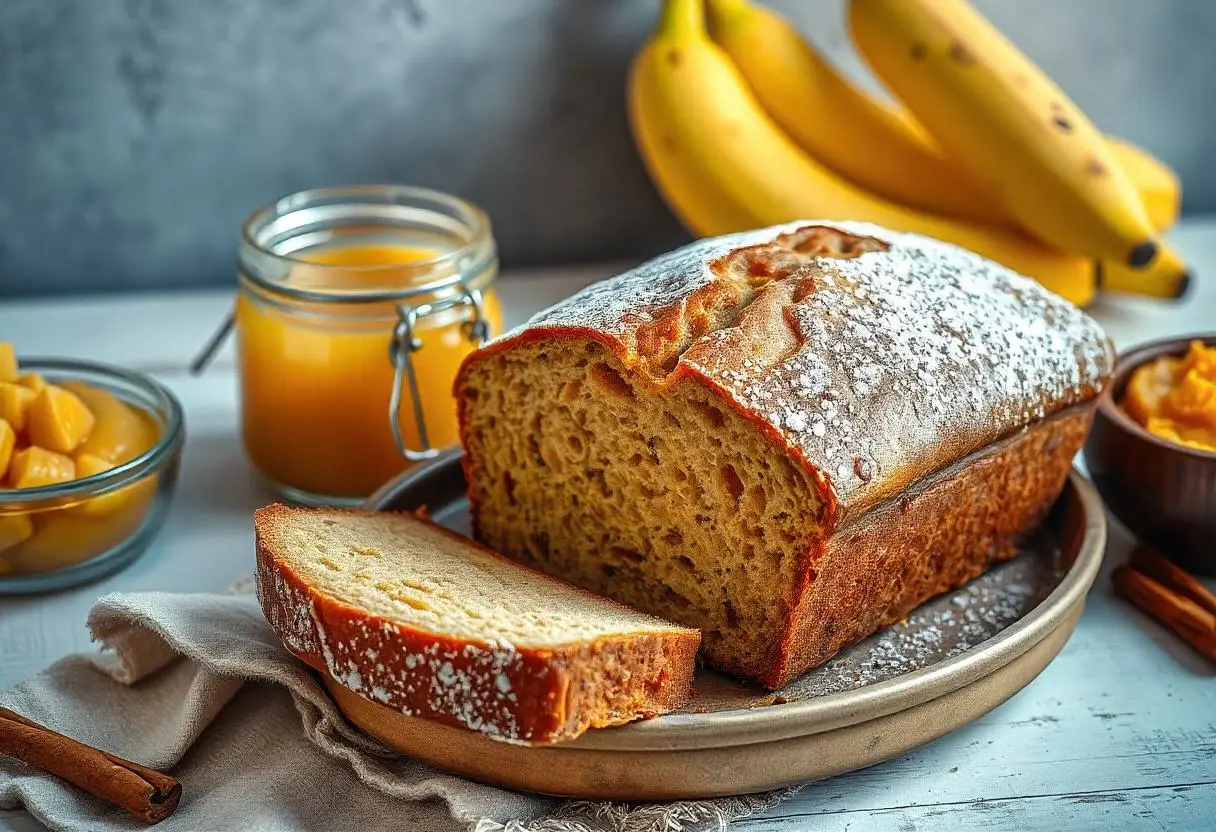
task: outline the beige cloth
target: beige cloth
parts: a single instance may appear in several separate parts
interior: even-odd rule
[[[174,774],[183,782],[183,798],[176,813],[156,828],[164,830],[356,830],[401,829],[490,832],[652,832],[724,829],[729,822],[769,807],[792,792],[705,801],[662,804],[614,804],[565,801],[511,792],[466,781],[388,752],[349,727],[309,670],[284,651],[266,624],[247,586],[229,595],[148,593],[106,596],[91,610],[89,625],[103,653],[69,657],[0,696],[1,703],[37,721],[110,752]],[[49,828],[67,830],[140,829],[142,825],[95,799],[8,758],[0,758],[0,809],[26,808]]]

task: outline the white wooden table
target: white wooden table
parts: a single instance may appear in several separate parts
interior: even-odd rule
[[[768,814],[738,823],[739,830],[912,830],[1041,829],[1108,830],[1216,829],[1216,672],[1161,628],[1111,595],[1109,567],[1125,558],[1130,542],[1125,531],[1112,522],[1106,568],[1092,592],[1082,620],[1061,656],[1022,692],[978,722],[895,761],[812,785]],[[163,531],[148,553],[126,570],[98,584],[48,596],[0,600],[0,690],[69,653],[92,649],[85,628],[86,611],[101,593],[140,590],[201,591],[220,590],[252,570],[251,511],[272,498],[255,480],[238,442],[234,367],[230,347],[202,378],[189,377],[185,366],[230,305],[229,291],[0,303],[0,340],[13,340],[22,354],[79,356],[150,371],[173,389],[185,405],[189,435],[178,493]],[[1121,349],[1144,340],[1216,328],[1216,220],[1184,223],[1172,236],[1199,274],[1198,288],[1183,304],[1169,305],[1129,298],[1105,299],[1093,309]],[[508,324],[612,271],[610,266],[507,275],[501,283]],[[38,826],[23,813],[0,813],[0,829],[33,830]]]

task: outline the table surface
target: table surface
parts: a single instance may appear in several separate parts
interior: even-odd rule
[[[1127,533],[1112,521],[1106,563],[1076,631],[1058,659],[1022,692],[975,723],[893,761],[808,786],[771,812],[737,823],[733,828],[755,832],[803,829],[893,830],[1056,829],[1212,829],[1216,789],[1216,670],[1153,622],[1112,596],[1108,576],[1112,565],[1125,559],[1130,543]],[[152,372],[179,396],[187,413],[188,434],[179,489],[164,529],[150,550],[130,568],[99,583],[48,596],[0,600],[0,690],[37,671],[65,654],[93,649],[85,629],[86,612],[98,596],[113,591],[217,591],[252,571],[251,510],[273,499],[257,481],[243,455],[238,436],[234,364],[230,345],[201,379],[187,374],[187,363],[231,305],[231,292],[210,292],[84,297],[39,301],[6,301],[0,311],[0,340],[15,341],[20,354],[82,356]],[[1184,222],[1171,236],[1198,274],[1197,289],[1179,305],[1125,297],[1104,298],[1091,309],[1121,349],[1154,338],[1216,329],[1216,223],[1216,219]],[[508,325],[615,269],[610,264],[505,275],[500,285]],[[0,829],[34,830],[38,825],[23,813],[0,813]]]

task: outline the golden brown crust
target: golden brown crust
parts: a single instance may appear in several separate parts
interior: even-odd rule
[[[694,630],[631,634],[542,649],[493,644],[418,630],[342,602],[309,583],[292,568],[276,532],[276,524],[290,508],[275,505],[255,512],[258,596],[266,619],[286,648],[309,665],[369,699],[404,712],[511,741],[540,745],[573,738],[591,727],[601,727],[659,714],[686,704],[691,695],[691,681],[700,638]]]
[[[1083,405],[1049,419],[930,478],[836,531],[812,560],[800,601],[789,620],[777,662],[760,677],[761,684],[774,689],[831,658],[842,648],[900,620],[926,600],[960,586],[983,572],[993,563],[1014,556],[1018,537],[1041,522],[1058,496],[1093,420],[1093,405]]]
[[[861,223],[799,224],[700,241],[588,288],[467,358],[455,383],[459,394],[464,374],[492,353],[541,339],[592,338],[610,348],[626,366],[661,390],[689,376],[702,376],[743,414],[771,431],[785,448],[812,467],[825,485],[824,503],[835,504],[841,516],[859,514],[917,480],[1046,416],[1097,396],[1113,369],[1113,348],[1093,319],[1032,281],[974,254],[942,242]]]

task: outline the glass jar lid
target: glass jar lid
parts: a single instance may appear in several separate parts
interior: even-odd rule
[[[243,223],[239,256],[242,278],[255,286],[263,297],[318,303],[359,304],[409,300],[414,305],[425,304],[472,289],[482,290],[494,277],[497,256],[489,219],[481,209],[457,197],[421,187],[392,185],[366,185],[315,189],[292,194],[257,210]],[[431,256],[403,263],[367,265],[329,264],[302,255],[358,245],[390,245],[435,251]],[[335,282],[331,277],[339,273],[358,276],[357,282]]]

